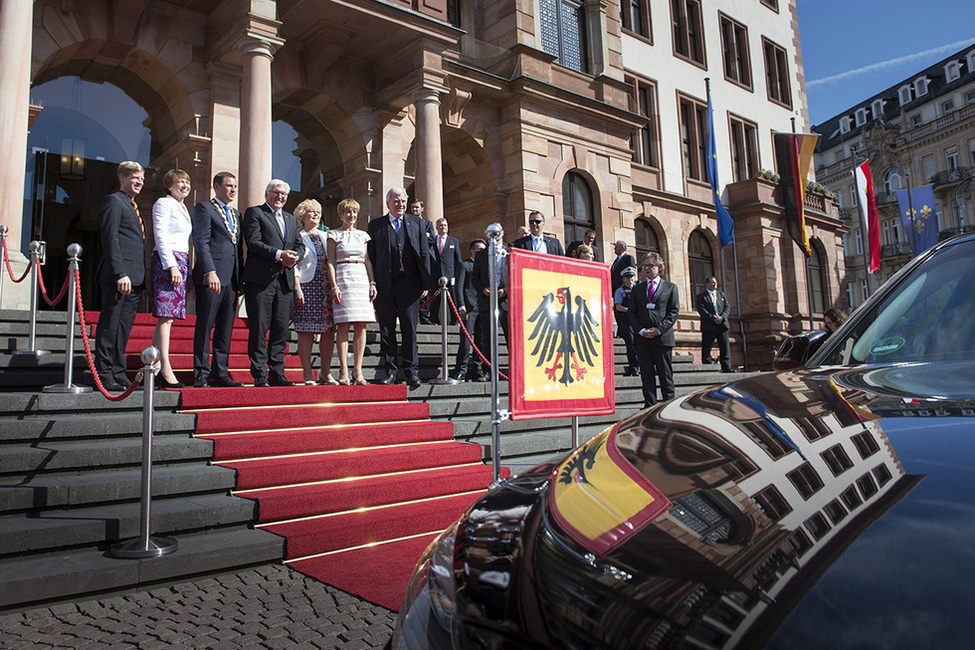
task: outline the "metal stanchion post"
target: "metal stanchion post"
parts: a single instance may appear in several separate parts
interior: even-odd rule
[[[500,424],[503,419],[507,419],[508,413],[500,408],[498,324],[499,326],[498,265],[501,228],[495,224],[491,224],[486,231],[489,242],[488,256],[490,291],[490,340],[491,344],[490,357],[491,366],[492,442],[493,472],[492,488],[500,483]]]
[[[26,350],[19,350],[14,354],[21,355],[30,355],[37,356],[49,354],[48,351],[36,349],[36,319],[37,315],[38,271],[38,263],[41,246],[41,243],[35,240],[31,242],[29,246],[30,252],[30,281],[31,285],[30,296],[29,348]]]
[[[160,356],[160,350],[152,346],[143,350],[141,357],[144,364],[142,369],[143,375],[144,408],[143,419],[142,478],[140,512],[140,539],[114,544],[108,553],[115,558],[132,559],[153,558],[171,554],[178,549],[178,541],[169,538],[159,537],[150,537],[151,478],[153,418],[154,367]]]
[[[0,225],[0,307],[2,307],[2,299],[3,277],[6,273],[6,247],[5,245],[7,236],[8,228],[6,225]]]
[[[574,449],[578,448],[579,444],[579,416],[575,415],[571,417],[571,448]]]
[[[68,246],[67,252],[69,256],[69,270],[68,309],[67,320],[65,374],[63,383],[44,387],[42,392],[51,393],[69,393],[74,394],[90,392],[92,388],[73,384],[74,328],[77,304],[77,277],[76,272],[78,268],[82,249],[80,245],[75,243]]]
[[[440,385],[451,385],[459,383],[458,381],[449,377],[448,370],[448,353],[447,338],[448,334],[447,330],[449,321],[449,307],[447,295],[449,279],[443,276],[439,278],[440,294],[440,315],[442,339],[442,344],[441,377],[430,380],[429,384]]]

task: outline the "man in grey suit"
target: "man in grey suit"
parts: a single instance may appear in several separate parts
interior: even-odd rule
[[[463,287],[458,283],[458,278],[461,271],[462,257],[459,241],[454,237],[448,234],[449,225],[446,219],[442,217],[437,220],[435,224],[437,235],[430,240],[431,248],[431,277],[432,289],[439,289],[439,278],[444,277],[448,280],[447,288],[455,304],[459,309],[462,303],[462,294]],[[440,296],[436,296],[430,304],[430,314],[433,322],[440,323],[441,305]],[[452,310],[448,306],[449,323],[455,322]]]
[[[712,276],[705,281],[705,290],[696,296],[696,308],[701,318],[702,344],[702,362],[706,364],[712,363],[711,352],[713,343],[717,339],[721,372],[728,373],[734,372],[730,365],[730,349],[728,316],[730,312],[730,306],[724,293],[719,291],[716,278]]]
[[[193,236],[196,260],[193,272],[196,301],[196,321],[194,333],[194,363],[195,387],[235,387],[243,384],[232,380],[229,374],[229,354],[237,300],[240,289],[240,279],[243,240],[240,213],[229,205],[234,200],[237,190],[237,180],[231,172],[224,171],[216,174],[213,180],[214,198],[210,201],[202,201],[196,204],[192,212]],[[211,333],[212,337],[212,366],[210,362]]]
[[[117,392],[128,387],[130,382],[125,373],[126,367],[125,350],[134,321],[139,299],[145,283],[145,225],[141,218],[135,199],[144,184],[144,170],[138,162],[126,161],[119,164],[117,171],[120,190],[103,198],[98,209],[102,255],[96,274],[101,289],[102,303],[96,331],[94,359],[95,369],[104,388],[109,391]]]
[[[242,228],[247,248],[247,257],[243,267],[245,298],[249,321],[248,355],[250,360],[250,370],[255,386],[290,386],[295,383],[285,378],[284,366],[295,287],[295,265],[303,257],[305,250],[296,218],[283,210],[291,188],[285,181],[274,179],[266,187],[264,204],[247,208],[243,217]]]
[[[405,188],[391,188],[386,195],[387,215],[369,221],[367,232],[370,237],[367,247],[378,294],[374,303],[380,330],[380,341],[386,375],[380,383],[391,384],[396,382],[399,368],[396,355],[401,352],[406,382],[412,389],[420,386],[416,332],[419,314],[419,303],[427,294],[430,280],[428,239],[421,218],[407,212],[407,194]],[[397,345],[396,325],[398,319],[402,333],[402,348]]]
[[[679,315],[679,297],[676,285],[659,277],[664,269],[664,262],[657,253],[649,253],[644,259],[641,268],[645,280],[634,287],[630,296],[629,312],[634,336],[634,344],[640,369],[646,408],[656,403],[656,379],[660,384],[661,398],[665,401],[675,396],[672,362],[672,352],[675,342],[673,327]]]

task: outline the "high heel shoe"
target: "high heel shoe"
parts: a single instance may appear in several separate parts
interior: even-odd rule
[[[343,386],[347,386],[351,385],[349,378],[347,374],[343,373],[344,374],[340,374],[340,376],[338,380],[338,384]]]
[[[164,378],[160,376],[157,376],[156,381],[156,387],[160,389],[178,389],[182,388],[186,385],[179,381],[169,382]]]
[[[369,384],[361,373],[356,373],[354,379],[354,385],[360,386],[364,386]]]
[[[332,377],[330,373],[324,375],[320,375],[318,383],[321,385],[327,385],[336,386],[340,383]]]

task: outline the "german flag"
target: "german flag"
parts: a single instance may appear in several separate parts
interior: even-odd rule
[[[812,255],[805,222],[804,207],[804,199],[809,168],[819,134],[799,134],[780,132],[774,132],[775,157],[778,163],[787,230],[792,238],[808,259]]]

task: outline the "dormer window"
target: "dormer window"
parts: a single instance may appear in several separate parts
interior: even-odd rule
[[[857,126],[861,126],[866,123],[866,109],[862,108],[858,108],[855,113],[855,121]]]
[[[946,81],[950,83],[960,78],[961,74],[961,67],[959,61],[951,61],[945,65],[945,69]]]
[[[898,93],[899,100],[901,105],[909,104],[912,98],[910,85],[905,85],[899,88]]]
[[[883,109],[884,102],[881,98],[872,102],[872,116],[875,120],[883,118],[884,112],[884,107]]]
[[[967,65],[969,73],[975,72],[975,50],[972,50],[966,55]]]
[[[916,97],[921,97],[927,93],[927,81],[926,77],[921,77],[916,79],[914,83],[914,93]]]
[[[851,129],[850,118],[845,116],[840,119],[840,129],[842,133],[848,133]]]

